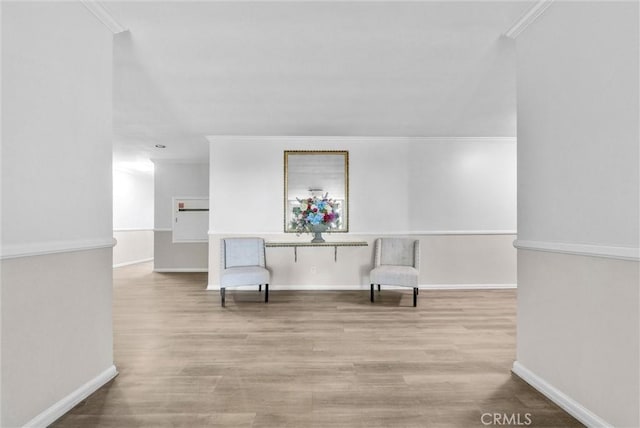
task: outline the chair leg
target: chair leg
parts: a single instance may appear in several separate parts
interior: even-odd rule
[[[269,284],[265,284],[265,303],[268,303],[269,293]]]
[[[373,302],[374,302],[374,284],[371,284],[370,289],[370,301]]]
[[[413,289],[413,306],[416,307],[417,305],[417,301],[418,289],[419,288],[415,287]]]
[[[225,307],[225,288],[221,288],[220,290],[221,296],[221,306],[224,307]]]
[[[262,284],[259,284],[259,292],[263,291],[262,290]]]
[[[416,294],[420,295],[419,294],[419,288],[416,289]]]
[[[381,287],[379,283],[377,286],[378,290],[379,293],[381,291]]]

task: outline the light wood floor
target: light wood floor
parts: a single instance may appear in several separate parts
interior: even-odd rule
[[[206,274],[153,274],[149,263],[114,270],[114,359],[120,375],[55,423],[55,427],[441,427],[483,427],[481,418],[484,413],[519,414],[523,423],[528,412],[532,426],[573,427],[582,425],[509,372],[515,357],[516,290],[466,291],[421,291],[416,309],[412,307],[411,290],[384,290],[371,305],[368,292],[272,291],[267,305],[257,291],[227,291],[227,308],[220,308],[219,292],[206,291]]]

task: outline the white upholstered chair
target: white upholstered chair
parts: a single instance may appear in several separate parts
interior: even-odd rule
[[[371,292],[370,299],[374,303],[374,286],[376,283],[380,292],[380,284],[409,287],[413,288],[413,307],[417,306],[418,284],[420,256],[419,240],[404,238],[378,238],[375,242],[375,255],[374,268],[370,273]]]
[[[225,307],[225,291],[227,287],[258,285],[261,292],[263,283],[265,286],[265,303],[267,303],[269,290],[270,272],[266,269],[265,254],[265,246],[263,238],[226,238],[221,240],[220,292],[221,294],[221,305]]]

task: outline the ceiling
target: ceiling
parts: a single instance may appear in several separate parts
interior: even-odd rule
[[[115,35],[114,58],[114,157],[116,162],[146,159],[208,159],[208,135],[282,135],[514,137],[516,133],[515,56],[513,42],[500,35],[530,7],[532,2],[483,1],[367,2],[356,1],[246,2],[145,2],[108,2],[107,9],[129,31]]]

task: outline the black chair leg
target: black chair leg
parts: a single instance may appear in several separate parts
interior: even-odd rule
[[[378,290],[379,293],[381,291],[381,287],[379,283],[377,286]]]
[[[370,289],[370,301],[373,302],[374,302],[374,284],[371,284]]]
[[[419,288],[415,287],[413,289],[413,306],[416,307],[417,305],[417,299],[418,289]]]
[[[269,293],[269,284],[265,284],[265,303],[268,303]]]
[[[225,288],[221,288],[220,290],[221,294],[221,306],[224,307],[225,307]]]
[[[416,289],[416,294],[419,294],[419,289],[420,288]]]
[[[259,292],[263,291],[262,290],[262,284],[259,284]]]

